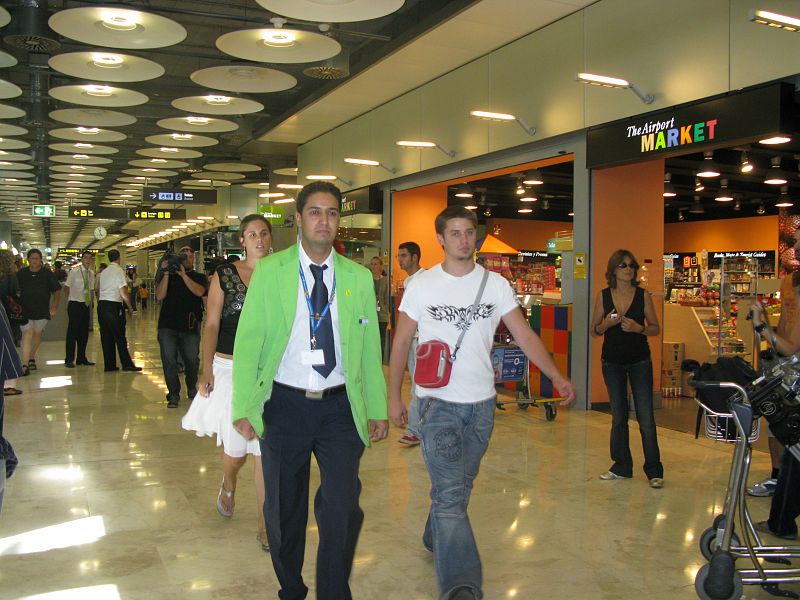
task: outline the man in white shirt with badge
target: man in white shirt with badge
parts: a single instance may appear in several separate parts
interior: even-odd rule
[[[418,387],[422,452],[431,482],[431,506],[423,537],[423,543],[433,554],[441,600],[477,600],[483,598],[481,562],[467,511],[471,490],[492,433],[496,398],[494,375],[490,355],[494,332],[502,318],[522,352],[550,378],[567,405],[576,397],[572,383],[558,371],[548,351],[521,314],[514,291],[502,276],[487,271],[473,261],[476,244],[477,217],[472,211],[459,206],[450,206],[437,216],[435,223],[438,242],[443,246],[445,261],[420,274],[406,292],[401,303],[390,365],[389,416],[397,426],[406,426],[408,416],[401,398],[402,377],[414,333],[418,327],[420,344],[435,340],[445,342],[452,353],[462,332],[463,338],[448,382],[440,387]]]
[[[139,372],[142,368],[134,365],[127,347],[125,309],[132,315],[132,307],[128,290],[128,283],[124,271],[120,265],[120,254],[118,250],[113,249],[108,252],[109,266],[98,275],[98,320],[104,359],[104,371],[108,372],[120,370],[116,363],[116,355],[118,351],[123,371]]]
[[[418,343],[418,333],[415,332],[409,353],[407,363],[408,371],[412,381],[411,390],[411,398],[408,409],[408,425],[402,437],[398,441],[409,448],[420,444],[418,427],[419,421],[419,399],[414,390],[413,377],[416,360],[416,350]],[[425,270],[420,264],[421,256],[420,246],[415,242],[411,241],[399,244],[397,256],[398,264],[408,275],[403,284],[403,293],[408,290],[409,286],[416,277]]]
[[[86,249],[81,256],[81,262],[69,272],[63,290],[68,300],[67,310],[68,314],[68,324],[66,340],[65,367],[74,368],[75,364],[90,366],[95,364],[89,361],[86,355],[86,349],[89,335],[90,317],[90,312],[95,286],[95,275],[91,268],[94,261],[94,254]],[[77,362],[76,359],[76,345],[77,347]]]

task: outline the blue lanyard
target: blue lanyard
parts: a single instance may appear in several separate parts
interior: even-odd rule
[[[309,313],[310,324],[312,337],[312,345],[315,345],[315,335],[323,320],[329,312],[336,293],[336,278],[334,272],[333,283],[333,287],[327,304],[319,315],[315,315],[312,305],[305,275],[301,263],[299,270],[300,275],[305,297]]]

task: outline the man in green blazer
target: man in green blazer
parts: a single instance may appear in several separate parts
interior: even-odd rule
[[[296,203],[300,243],[260,261],[251,278],[235,339],[233,371],[233,425],[247,439],[260,438],[266,494],[265,515],[273,565],[281,588],[281,600],[303,600],[309,592],[302,579],[311,455],[316,456],[321,482],[313,505],[319,532],[316,587],[318,600],[350,600],[349,576],[363,515],[358,502],[361,486],[357,472],[364,447],[388,434],[386,386],[382,368],[374,288],[370,271],[332,251],[332,245],[338,231],[341,194],[337,187],[327,182],[313,182],[299,192]]]

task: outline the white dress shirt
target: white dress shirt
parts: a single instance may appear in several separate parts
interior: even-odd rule
[[[101,301],[123,302],[120,292],[120,288],[127,287],[127,281],[123,268],[118,264],[113,262],[98,276],[99,284],[99,290],[98,299]]]
[[[86,303],[85,291],[94,292],[95,276],[94,272],[89,269],[84,268],[83,265],[79,265],[70,270],[65,284],[69,289],[69,296],[68,301],[72,301]]]
[[[302,364],[303,353],[311,349],[310,338],[310,317],[302,282],[299,280],[296,312],[288,344],[275,376],[274,380],[285,385],[317,391],[345,384],[340,340],[338,306],[339,289],[337,289],[329,314],[332,320],[336,365],[326,379],[311,366]],[[310,294],[314,284],[314,277],[309,266],[312,262],[303,249],[302,243],[298,243],[299,256]],[[323,271],[323,280],[330,296],[333,290],[334,272],[333,249],[321,266],[326,264],[328,268]]]

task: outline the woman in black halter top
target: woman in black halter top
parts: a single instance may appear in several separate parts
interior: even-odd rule
[[[247,258],[234,263],[224,263],[217,268],[209,286],[207,313],[202,340],[203,367],[198,383],[198,394],[182,421],[182,427],[199,435],[217,436],[217,444],[223,446],[222,461],[223,478],[216,502],[217,510],[221,516],[229,518],[233,516],[238,473],[250,453],[254,456],[259,532],[257,537],[264,551],[269,551],[266,533],[263,510],[265,491],[258,440],[248,441],[232,427],[232,362],[234,341],[249,282],[257,261],[269,254],[271,244],[271,224],[260,214],[251,214],[241,220],[239,237]]]
[[[663,488],[663,467],[658,446],[653,404],[653,371],[649,347],[646,337],[659,335],[660,330],[651,295],[639,286],[637,261],[631,252],[621,249],[613,253],[609,260],[606,272],[608,287],[602,290],[596,298],[591,326],[592,337],[604,337],[602,349],[602,369],[612,411],[612,423],[610,448],[613,466],[599,477],[604,480],[626,479],[633,477],[633,461],[629,446],[627,385],[630,383],[645,456],[644,471],[652,488]]]

